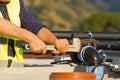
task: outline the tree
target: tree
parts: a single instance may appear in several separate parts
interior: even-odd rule
[[[100,12],[102,13],[98,13],[94,14],[90,17],[83,20],[80,24],[80,25],[79,29],[84,31],[88,31],[88,30],[92,31],[96,31],[111,32],[120,32],[120,13],[106,12]]]

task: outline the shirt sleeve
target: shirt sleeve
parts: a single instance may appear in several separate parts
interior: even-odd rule
[[[21,24],[22,28],[24,28],[34,33],[35,34],[37,34],[40,29],[47,26],[45,26],[45,25],[40,22],[34,17],[30,11],[30,10],[27,9],[24,5],[24,4],[23,0],[20,0],[20,8],[21,10],[20,14]]]

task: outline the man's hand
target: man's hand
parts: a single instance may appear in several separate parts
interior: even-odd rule
[[[37,34],[38,37],[47,44],[51,45],[55,45],[56,50],[54,51],[51,52],[55,54],[60,54],[60,53],[64,54],[68,49],[69,47],[69,43],[67,39],[57,39],[57,37],[48,29],[44,27],[44,28],[41,29]]]
[[[55,47],[57,49],[52,52],[55,54],[65,54],[66,52],[69,48],[69,43],[67,39],[56,39],[55,42]]]
[[[30,48],[32,52],[45,54],[46,52],[46,46],[44,42],[38,38],[34,38],[31,40],[32,41],[28,43]]]

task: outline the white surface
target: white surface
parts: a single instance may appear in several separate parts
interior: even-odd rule
[[[0,80],[49,80],[49,75],[53,72],[71,72],[78,71],[84,69],[80,66],[76,67],[74,67],[67,65],[53,65],[55,66],[48,64],[52,61],[54,60],[51,59],[26,59],[25,62],[25,64],[30,65],[40,65],[36,67],[32,67],[16,68],[11,68],[13,69],[7,68],[0,68]],[[108,78],[108,76],[109,75],[105,74],[103,80],[120,80],[120,76],[119,78],[111,77]],[[108,74],[114,75],[116,74],[110,73]],[[47,66],[42,66],[42,65],[46,65]]]

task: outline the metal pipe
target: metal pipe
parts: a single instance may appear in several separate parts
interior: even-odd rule
[[[92,66],[96,66],[101,65],[101,61],[99,55],[97,51],[94,47],[90,46],[87,46],[83,47],[81,51],[78,55],[79,60],[85,63],[87,64],[85,65]]]
[[[120,52],[120,42],[114,42],[116,41],[112,42],[99,42],[98,41],[97,46],[98,51],[99,49],[106,50],[119,50]]]
[[[106,50],[99,50],[99,52],[98,50],[99,54],[105,54],[107,56],[105,56],[107,61],[107,59],[111,59],[114,60],[112,59],[116,60],[114,59],[118,60],[119,59],[120,61],[120,51],[116,51]]]
[[[82,39],[87,38],[91,38],[90,33],[92,34],[92,38],[93,38],[97,40],[108,40],[108,41],[112,40],[113,42],[113,40],[120,41],[120,32],[89,32],[91,31],[86,32],[74,31],[51,31],[59,38],[72,38],[76,37]]]

